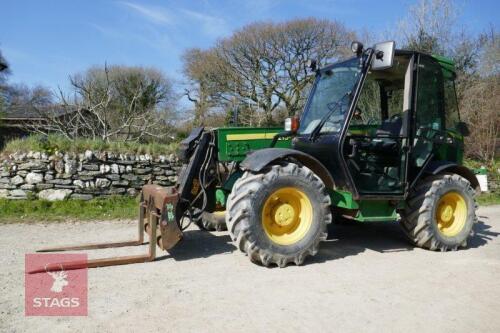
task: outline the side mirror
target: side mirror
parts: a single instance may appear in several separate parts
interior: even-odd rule
[[[316,71],[317,67],[317,61],[314,59],[308,59],[306,63],[306,67],[312,72]]]
[[[470,131],[467,124],[465,122],[459,121],[456,126],[456,130],[463,136],[468,136],[470,135]]]
[[[371,67],[372,70],[381,70],[389,68],[393,66],[394,55],[395,49],[395,41],[388,41],[386,42],[378,43],[373,46],[374,54]]]

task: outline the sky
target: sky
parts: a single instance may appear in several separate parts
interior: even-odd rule
[[[253,21],[282,21],[295,18],[310,17],[334,19],[355,30],[391,31],[406,13],[408,6],[416,2],[411,0],[262,0],[232,1],[226,0],[182,1],[174,0],[152,1],[74,0],[44,1],[2,0],[0,4],[0,50],[9,63],[12,74],[8,81],[14,83],[25,83],[30,86],[41,84],[53,89],[60,87],[64,90],[68,88],[68,75],[81,72],[93,65],[113,64],[151,66],[158,68],[177,83],[182,83],[182,66],[181,57],[184,50],[195,47],[208,48],[218,39],[229,35],[234,31]],[[498,28],[500,7],[500,0],[462,0],[460,21],[471,33],[479,33],[492,25]]]

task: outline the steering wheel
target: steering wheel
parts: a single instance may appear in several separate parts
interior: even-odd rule
[[[428,139],[428,140],[433,138],[437,131],[435,130],[430,126],[422,126],[424,127],[419,127],[417,130],[416,137],[419,138],[417,137]]]
[[[393,115],[388,119],[392,121],[398,119],[398,118],[402,118],[401,114],[397,114],[399,113]]]
[[[326,129],[332,129],[336,131],[339,123],[340,123],[340,121],[338,122],[326,121],[321,130],[322,132]]]

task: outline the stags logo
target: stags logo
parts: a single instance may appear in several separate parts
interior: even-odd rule
[[[86,316],[88,312],[87,309],[87,269],[68,270],[64,270],[63,263],[68,262],[80,262],[85,263],[87,259],[86,254],[25,254],[25,314],[28,316]],[[37,270],[38,273],[31,274],[29,273]]]
[[[64,270],[61,264],[60,266],[61,270],[57,272],[52,272],[47,270],[47,267],[45,267],[46,272],[54,279],[52,286],[50,290],[53,292],[57,293],[61,293],[64,287],[68,285],[68,281],[66,280],[67,276],[67,274]]]

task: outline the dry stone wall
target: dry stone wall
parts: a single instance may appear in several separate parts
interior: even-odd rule
[[[0,198],[17,199],[39,198],[52,201],[57,200],[72,199],[89,200],[95,197],[102,197],[114,195],[123,195],[136,196],[143,185],[150,182],[158,185],[167,186],[173,185],[177,180],[177,172],[180,166],[174,154],[154,156],[148,155],[115,154],[108,152],[95,152],[87,150],[84,154],[70,154],[56,153],[51,155],[41,152],[17,153],[1,157],[0,164]]]

